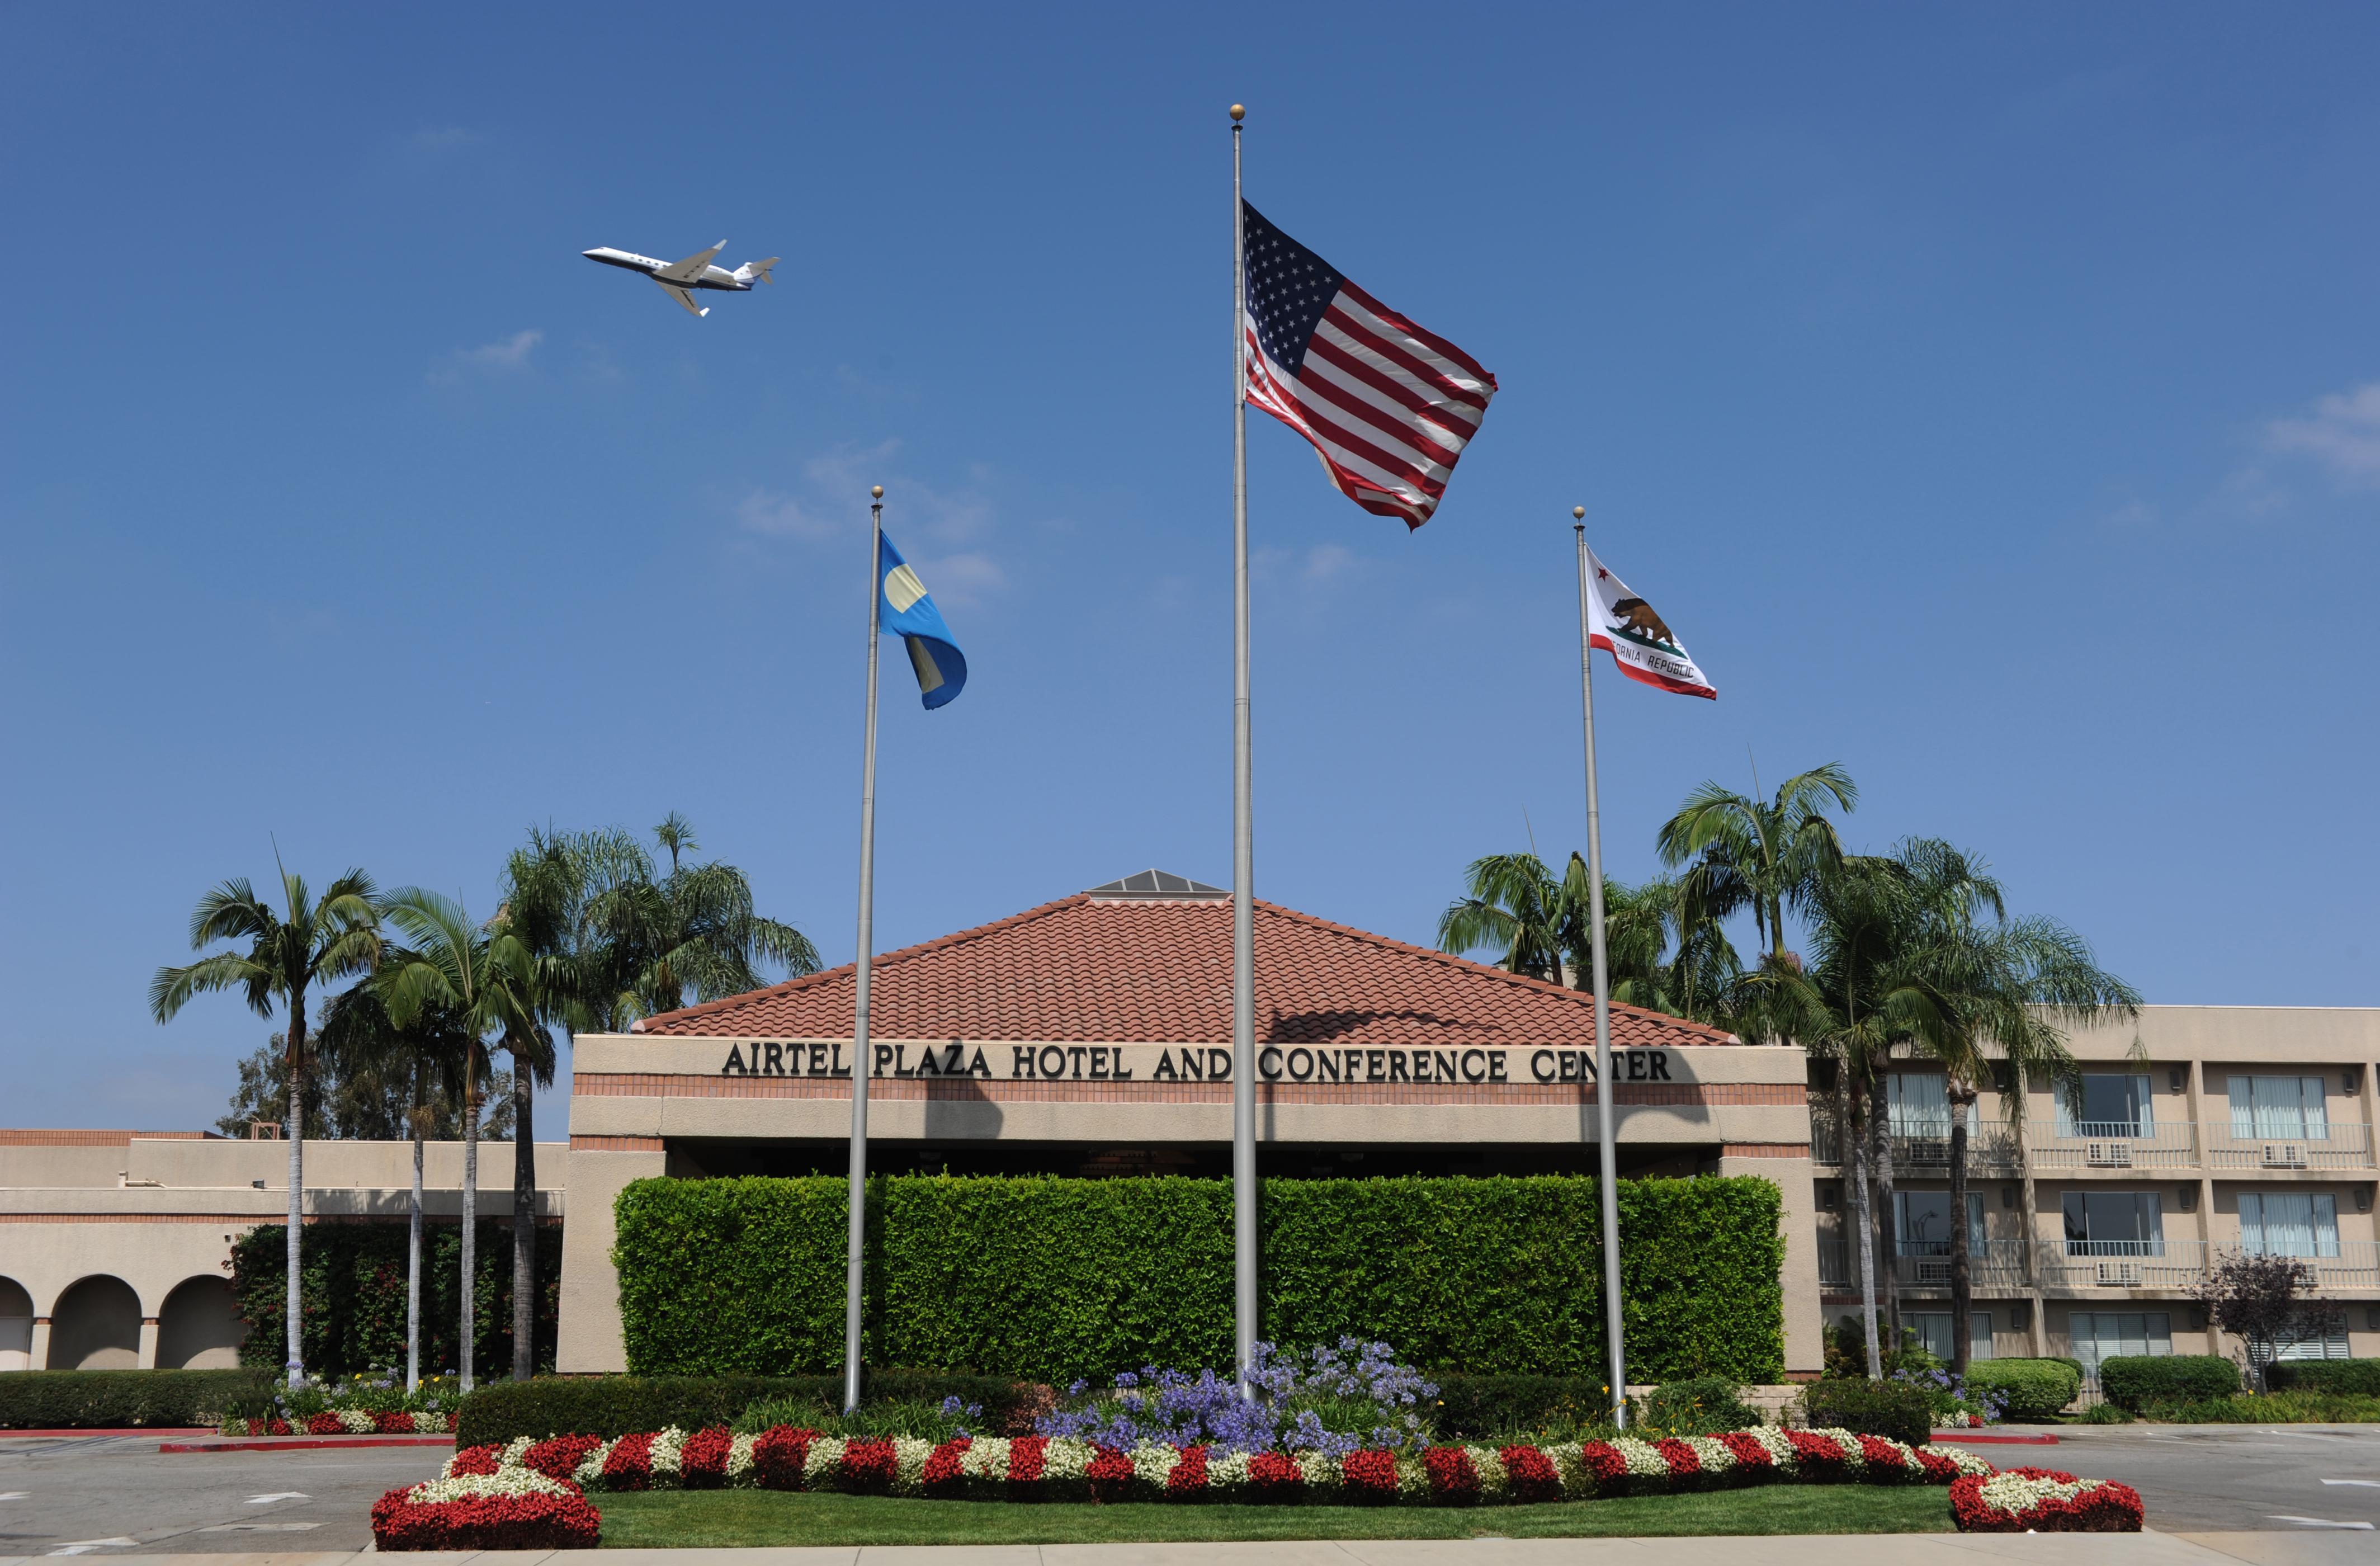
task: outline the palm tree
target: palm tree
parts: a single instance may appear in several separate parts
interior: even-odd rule
[[[406,887],[382,900],[382,916],[414,943],[410,948],[392,951],[375,978],[390,1016],[399,1026],[411,1026],[434,1007],[451,1013],[468,1044],[463,1061],[465,1165],[462,1203],[459,1371],[464,1390],[473,1387],[476,1325],[476,1187],[480,1084],[488,1062],[487,1042],[492,1035],[520,1061],[537,1055],[530,1035],[541,1036],[532,997],[534,966],[522,941],[505,930],[491,931],[473,923],[459,902],[422,889]]]
[[[1856,808],[1859,790],[1840,764],[1831,762],[1785,780],[1769,803],[1725,789],[1714,780],[1701,784],[1657,834],[1657,849],[1664,865],[1673,868],[1693,864],[1686,880],[1711,918],[1724,919],[1739,909],[1750,909],[1767,955],[1786,952],[1783,912],[1806,906],[1821,875],[1842,859],[1842,851],[1834,825],[1826,813],[1830,805],[1848,812]]]
[[[407,1341],[407,1388],[410,1392],[419,1384],[425,1144],[444,1108],[461,1099],[460,1079],[476,1041],[449,1009],[438,1005],[424,1006],[408,1026],[399,1026],[390,1015],[381,988],[367,980],[334,997],[325,1010],[321,1043],[325,1062],[335,1064],[342,1075],[396,1076],[407,1082],[406,1135],[412,1144],[412,1179],[408,1213]]]
[[[792,977],[819,971],[820,956],[810,941],[796,927],[757,914],[749,880],[741,869],[718,861],[682,865],[680,853],[699,848],[689,822],[674,812],[655,832],[672,856],[672,869],[656,879],[650,856],[633,844],[634,861],[623,857],[617,836],[590,833],[600,856],[601,884],[589,886],[578,939],[584,960],[607,979],[608,996],[589,1015],[591,1025],[617,1028],[646,1015],[684,1006],[690,989],[696,1001],[708,1001],[760,988],[769,966],[780,966]]]
[[[216,941],[246,941],[247,952],[217,952],[184,967],[161,967],[152,981],[148,1001],[154,1019],[164,1024],[199,993],[237,989],[259,1015],[269,1017],[276,1002],[286,1010],[286,1137],[289,1147],[285,1316],[285,1372],[292,1386],[303,1378],[300,1296],[300,1242],[303,1181],[303,1090],[307,992],[315,986],[370,969],[381,953],[371,880],[360,868],[351,868],[330,885],[317,902],[302,879],[282,868],[283,910],[277,913],[259,898],[246,879],[230,880],[201,897],[189,922],[190,946],[199,951]]]
[[[1495,964],[1513,973],[1562,983],[1562,952],[1572,943],[1566,927],[1584,917],[1569,907],[1562,884],[1556,882],[1536,853],[1489,855],[1474,861],[1465,872],[1466,893],[1441,914],[1437,935],[1441,951],[1462,953],[1484,948],[1502,950]]]

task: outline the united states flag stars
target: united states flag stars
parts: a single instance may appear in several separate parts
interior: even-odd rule
[[[1419,527],[1432,516],[1462,451],[1477,429],[1498,385],[1494,377],[1463,351],[1384,306],[1244,202],[1248,401],[1289,425],[1314,444],[1335,485],[1365,509]]]

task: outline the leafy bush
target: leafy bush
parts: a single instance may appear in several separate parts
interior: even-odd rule
[[[335,1378],[405,1366],[406,1347],[407,1225],[395,1222],[313,1224],[303,1231],[300,1272],[301,1340],[308,1372]],[[251,1229],[233,1244],[233,1285],[240,1314],[249,1328],[240,1353],[243,1364],[278,1368],[285,1356],[285,1224]],[[474,1290],[475,1371],[481,1376],[507,1373],[512,1362],[512,1236],[510,1217],[479,1221]],[[423,1376],[458,1368],[460,1224],[425,1226],[420,1322]],[[537,1231],[536,1366],[546,1372],[554,1367],[562,1229],[544,1223]]]
[[[2218,1355],[2123,1355],[2102,1360],[2099,1368],[2100,1387],[2107,1401],[2136,1414],[2147,1403],[2195,1402],[2229,1396],[2241,1390],[2238,1367],[2231,1360]]]
[[[457,1448],[562,1434],[616,1436],[675,1426],[688,1430],[735,1424],[753,1405],[768,1403],[831,1416],[843,1403],[840,1375],[783,1377],[547,1377],[526,1382],[499,1381],[481,1386],[464,1401],[457,1423]],[[1031,1415],[1048,1403],[1049,1389],[1000,1378],[890,1370],[868,1373],[863,1385],[868,1403],[938,1404],[952,1396],[984,1408],[982,1429],[988,1433],[1016,1426],[1028,1430]]]
[[[1507,1374],[1477,1375],[1438,1370],[1431,1375],[1439,1386],[1433,1423],[1441,1441],[1550,1441],[1578,1439],[1584,1433],[1605,1429],[1610,1423],[1607,1381],[1596,1377]]]
[[[2144,1417],[2163,1422],[2181,1424],[2283,1424],[2304,1423],[2336,1424],[2380,1422],[2380,1398],[2353,1394],[2300,1390],[2260,1394],[2246,1393],[2191,1402],[2152,1403],[2143,1408]]]
[[[1168,1177],[1097,1180],[923,1175],[876,1178],[868,1186],[867,1361],[990,1371],[1038,1382],[1100,1378],[1148,1364],[1222,1364],[1231,1356],[1230,1184]],[[1583,1177],[1271,1181],[1262,1188],[1265,1336],[1288,1347],[1327,1343],[1352,1333],[1392,1341],[1416,1363],[1476,1373],[1536,1371],[1595,1378],[1605,1362],[1596,1182]],[[636,1182],[618,1196],[615,1260],[629,1366],[640,1374],[783,1375],[831,1371],[842,1363],[845,1182],[836,1177]],[[1779,1193],[1767,1180],[1740,1177],[1622,1182],[1623,1317],[1647,1378],[1718,1375],[1747,1382],[1776,1379],[1783,1366]]]
[[[2102,1402],[2089,1405],[2082,1411],[2078,1417],[2080,1423],[2091,1425],[2126,1425],[2133,1422],[2133,1414],[2113,1403]]]
[[[1656,1436],[1708,1435],[1755,1427],[1764,1423],[1760,1411],[1740,1401],[1740,1385],[1727,1378],[1706,1377],[1663,1383],[1644,1398],[1632,1432],[1649,1439]]]
[[[2037,1422],[2056,1415],[2080,1394],[2082,1376],[2078,1362],[2061,1359],[2010,1358],[1971,1362],[1967,1378],[1968,1388],[1976,1392],[1998,1395],[2003,1402],[2002,1418],[2021,1422]]]
[[[1803,1423],[1812,1427],[1844,1428],[1855,1433],[1885,1436],[1915,1447],[1930,1442],[1933,1426],[1929,1402],[1922,1390],[1909,1383],[1894,1380],[1871,1381],[1862,1378],[1826,1378],[1807,1386],[1799,1398]]]
[[[272,1400],[274,1378],[269,1370],[212,1369],[28,1371],[0,1375],[0,1428],[96,1428],[142,1426],[214,1426],[235,1411],[234,1403]]]
[[[2267,1380],[2275,1390],[2293,1390],[2363,1396],[2380,1396],[2380,1359],[2277,1361],[2267,1369]]]

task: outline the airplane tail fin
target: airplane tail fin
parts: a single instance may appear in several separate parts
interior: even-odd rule
[[[736,280],[748,285],[756,281],[774,284],[770,272],[781,258],[772,257],[759,261],[747,262],[738,268],[734,274]]]

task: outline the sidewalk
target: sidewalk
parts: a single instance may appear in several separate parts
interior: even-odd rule
[[[617,1549],[600,1552],[495,1551],[408,1556],[430,1566],[680,1566],[697,1557],[726,1566],[1742,1566],[1750,1558],[1766,1566],[1992,1566],[1999,1560],[2038,1566],[2367,1566],[2374,1558],[2371,1535],[2362,1533],[2251,1533],[2170,1535],[1962,1536],[1958,1534],[1512,1540],[1508,1539],[906,1547],[676,1550]],[[210,1566],[366,1566],[379,1559],[370,1553],[206,1553]],[[151,1566],[189,1566],[191,1556],[109,1554],[96,1558]],[[0,1566],[24,1566],[43,1557],[0,1557]]]

